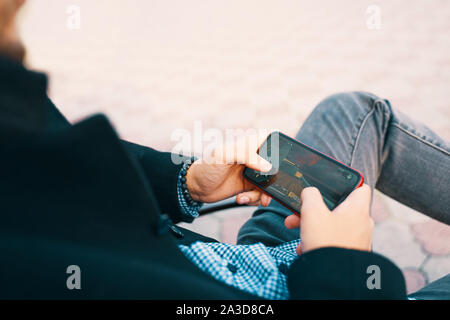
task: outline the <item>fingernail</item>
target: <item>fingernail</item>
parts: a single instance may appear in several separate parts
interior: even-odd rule
[[[239,201],[242,205],[243,204],[249,203],[250,200],[249,197],[245,196],[241,196],[243,197],[240,197]]]

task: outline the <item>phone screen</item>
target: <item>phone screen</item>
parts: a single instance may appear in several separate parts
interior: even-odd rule
[[[279,132],[273,132],[258,149],[258,154],[272,164],[271,171],[264,173],[248,168],[244,169],[244,176],[268,194],[295,212],[300,212],[301,203],[300,194],[304,188],[312,186],[319,189],[328,208],[332,210],[350,194],[362,181],[362,176],[355,170]]]

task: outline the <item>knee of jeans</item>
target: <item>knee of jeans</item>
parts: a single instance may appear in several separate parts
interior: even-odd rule
[[[356,91],[354,92],[348,92],[338,93],[331,95],[320,102],[314,111],[314,113],[318,113],[327,118],[333,117],[339,120],[345,115],[357,114],[356,115],[364,114],[374,108],[381,108],[384,114],[390,113],[390,107],[388,102],[371,93]]]

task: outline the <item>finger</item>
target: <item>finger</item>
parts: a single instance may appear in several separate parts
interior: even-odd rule
[[[320,192],[317,188],[313,187],[309,187],[302,190],[301,196],[301,212],[302,216],[308,216],[312,214],[318,214],[318,212],[326,213],[330,212],[328,208],[325,204],[322,196]]]
[[[302,253],[302,244],[301,243],[297,246],[296,251],[297,255],[301,255]]]
[[[249,205],[260,201],[261,196],[261,192],[257,190],[251,190],[253,191],[249,191],[241,193],[236,196],[236,199],[237,203],[242,204],[249,204]]]
[[[222,150],[218,151],[216,156],[224,159],[225,163],[232,164],[230,163],[242,164],[252,169],[263,172],[268,172],[272,167],[269,161],[266,160],[257,154],[257,151],[260,145],[262,144],[266,137],[261,135],[250,135],[239,139],[235,144],[226,145]]]
[[[237,159],[236,158],[237,163],[243,164],[248,167],[257,171],[263,172],[267,172],[271,170],[272,168],[272,164],[268,161],[261,157],[256,151],[249,147],[246,151],[245,149],[246,154],[245,155],[243,150],[243,152],[239,152]]]
[[[370,233],[373,234],[373,231],[375,224],[374,220],[370,217],[369,223],[370,225]],[[372,246],[373,239],[371,235],[370,239],[369,246],[368,246],[370,251],[372,251],[373,247]]]
[[[289,216],[284,220],[285,227],[289,229],[299,228],[300,226],[300,220],[301,220],[299,215],[293,214]]]
[[[260,200],[258,201],[247,204],[250,206],[260,206],[261,205],[261,201]]]
[[[354,203],[362,204],[366,204],[370,203],[371,195],[371,191],[370,187],[366,184],[365,184],[360,187],[354,190],[347,198],[348,199],[352,199],[350,200]]]
[[[261,200],[260,201],[262,206],[267,207],[270,203],[272,199],[271,197],[266,194],[263,193],[261,196]]]
[[[370,187],[366,184],[365,184],[359,188],[355,189],[335,210],[338,214],[339,211],[352,212],[359,212],[363,211],[369,213],[369,210],[348,210],[349,207],[358,208],[366,208],[370,205],[371,195],[371,191]]]

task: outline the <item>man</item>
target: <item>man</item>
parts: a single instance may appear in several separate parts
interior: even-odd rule
[[[258,156],[246,139],[227,146],[192,164],[174,165],[169,154],[120,140],[105,117],[98,114],[72,126],[46,97],[46,75],[29,71],[21,64],[25,52],[19,42],[14,27],[14,17],[23,0],[0,0],[1,27],[0,32],[0,182],[0,254],[2,258],[0,277],[0,297],[5,299],[30,298],[107,299],[111,298],[186,299],[406,299],[406,291],[401,271],[389,260],[371,251],[372,220],[369,215],[371,191],[375,186],[387,194],[441,221],[449,222],[449,205],[445,177],[449,173],[448,146],[432,132],[393,112],[388,102],[369,94],[357,93],[336,95],[323,101],[310,116],[296,138],[362,171],[368,184],[356,190],[332,213],[327,209],[317,189],[307,188],[302,193],[301,219],[262,194],[242,178],[243,165],[262,171],[270,170],[270,165]],[[194,220],[202,203],[221,200],[237,194],[237,202],[261,206],[240,231],[237,246],[227,245],[175,226],[171,222]],[[223,151],[243,148],[245,152],[223,162]],[[417,182],[429,181],[433,183],[433,190],[423,190]],[[409,151],[420,150],[420,157],[413,157],[402,150],[406,147]],[[432,170],[426,164],[436,160],[441,166]],[[73,270],[78,270],[79,279],[71,277]],[[439,201],[433,201],[436,194],[443,196]],[[380,279],[371,278],[374,269]],[[417,293],[416,298],[428,297]],[[409,170],[415,168],[414,176]]]

